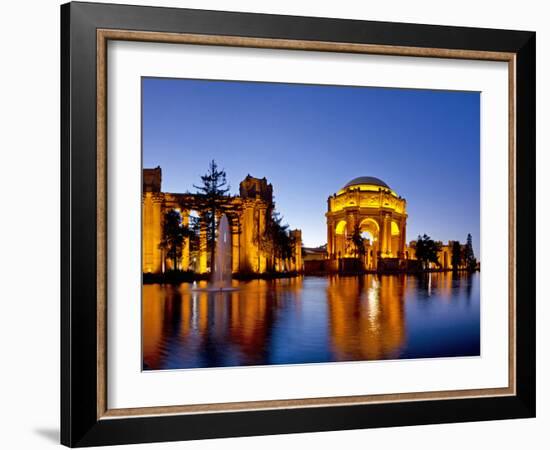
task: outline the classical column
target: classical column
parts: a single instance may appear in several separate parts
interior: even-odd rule
[[[153,194],[152,215],[152,238],[153,246],[152,250],[153,256],[153,272],[156,273],[164,272],[165,256],[161,251],[160,244],[162,240],[164,217],[163,218],[164,212],[162,206],[163,199],[162,195]]]
[[[399,253],[400,251],[399,257],[404,259],[405,255],[406,241],[406,219],[402,219],[400,227],[400,244]]]
[[[294,238],[294,266],[293,270],[300,272],[302,271],[302,234],[301,230],[297,229],[291,231]]]
[[[382,222],[382,236],[381,249],[382,257],[386,257],[388,253],[389,247],[391,244],[391,228],[389,220],[389,217],[387,213],[383,213]]]
[[[346,223],[343,242],[343,248],[342,257],[351,256],[351,248],[349,238],[353,235],[355,223],[355,217],[353,213],[346,213]]]
[[[205,220],[201,217],[200,221],[199,240],[199,264],[198,273],[203,274],[207,272],[207,232],[206,227],[207,225]]]
[[[239,272],[247,272],[250,270],[249,265],[247,261],[246,254],[246,206],[243,206],[243,210],[239,218],[240,235],[239,238]]]
[[[181,271],[189,271],[190,253],[190,241],[189,237],[185,237],[183,241],[182,255],[181,260]],[[181,213],[182,220],[182,224],[185,228],[189,226],[189,211],[183,209]]]
[[[327,249],[328,259],[332,259],[334,251],[333,245],[333,225],[332,220],[328,219],[327,220]]]
[[[239,272],[239,263],[240,263],[239,259],[240,257],[239,252],[239,248],[240,244],[239,239],[240,234],[239,231],[239,220],[237,216],[231,221],[232,241],[232,272],[235,273]]]
[[[250,272],[254,271],[254,234],[255,230],[254,211],[252,201],[248,200],[243,203],[243,210],[241,214],[240,221],[239,252],[240,263],[239,267],[239,271]]]
[[[371,259],[372,257],[371,263],[372,269],[375,270],[377,269],[378,259],[378,254],[380,247],[380,234],[382,233],[378,232],[379,235],[377,240],[373,242],[372,249],[372,254]]]
[[[142,273],[153,273],[153,250],[154,244],[152,236],[152,194],[149,192],[143,194],[142,199]]]
[[[261,243],[265,237],[266,227],[266,213],[267,211],[265,207],[260,207],[258,211],[259,216],[258,219],[257,241],[258,263],[258,273],[266,273],[266,256],[265,251],[266,250],[262,249]]]

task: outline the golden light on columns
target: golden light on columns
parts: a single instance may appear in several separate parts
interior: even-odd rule
[[[147,274],[160,274],[171,269],[191,270],[199,274],[206,274],[209,270],[209,255],[207,225],[204,215],[204,205],[199,195],[187,193],[163,193],[161,187],[162,170],[158,168],[143,170],[142,219],[142,271]],[[229,220],[232,234],[232,273],[264,273],[270,271],[282,270],[286,267],[294,271],[303,271],[301,254],[302,240],[301,230],[288,230],[293,239],[292,257],[287,261],[274,261],[268,243],[268,226],[274,206],[273,202],[272,185],[264,178],[256,178],[249,175],[239,184],[239,195],[224,197],[222,208]],[[171,210],[177,211],[181,217],[182,224],[187,227],[191,225],[190,218],[192,214],[199,220],[198,247],[192,254],[189,237],[185,237],[181,252],[178,256],[178,267],[173,267],[162,246],[164,216]]]
[[[378,258],[404,258],[406,243],[406,200],[401,197],[383,181],[377,178],[365,176],[353,179],[348,184],[327,199],[327,248],[328,258],[332,260],[356,257],[358,253],[351,239],[358,228],[361,233],[367,234],[373,238],[365,241],[365,262],[369,268],[374,269]]]

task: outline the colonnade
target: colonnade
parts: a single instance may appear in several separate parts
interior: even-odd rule
[[[157,192],[144,192],[142,198],[143,230],[142,255],[142,267],[144,273],[163,273],[167,270],[174,269],[185,271],[190,270],[202,275],[209,271],[207,224],[200,206],[192,194],[168,194]],[[232,273],[264,273],[273,267],[267,267],[272,261],[271,255],[261,247],[265,236],[270,206],[260,199],[244,199],[234,197],[229,199],[225,209],[231,228],[232,256]],[[189,236],[184,238],[181,254],[177,261],[177,266],[173,268],[173,262],[167,259],[164,250],[160,247],[163,237],[163,222],[165,214],[172,209],[180,213],[183,226],[189,226],[193,214],[199,222],[199,230],[198,249],[192,254]],[[301,230],[291,230],[295,247],[293,258],[284,265],[287,270],[301,270],[302,265],[301,248]]]

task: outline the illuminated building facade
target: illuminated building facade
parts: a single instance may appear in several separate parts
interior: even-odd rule
[[[203,202],[200,195],[188,193],[166,193],[161,190],[162,176],[161,168],[143,169],[142,216],[142,267],[143,273],[159,274],[172,269],[186,271],[190,270],[200,274],[209,273],[209,264],[206,226]],[[273,202],[272,187],[265,178],[260,179],[248,175],[240,184],[239,195],[225,198],[220,211],[227,215],[231,227],[232,257],[232,273],[247,273],[260,274],[270,271],[301,271],[302,266],[301,247],[301,230],[290,230],[293,244],[292,257],[282,261],[274,257],[267,241],[266,233],[274,206]],[[173,267],[172,258],[167,258],[161,244],[163,237],[163,223],[165,215],[172,210],[179,212],[184,226],[190,226],[190,216],[196,217],[199,223],[199,233],[198,248],[193,250],[188,236],[184,240],[181,252],[177,259],[177,267]]]
[[[438,242],[440,248],[438,252],[438,259],[439,265],[433,263],[429,263],[429,269],[434,269],[449,270],[456,269],[460,270],[468,268],[467,267],[466,263],[462,262],[463,263],[454,269],[452,262],[453,246],[453,241],[448,241],[447,245],[439,241]],[[416,252],[415,247],[417,242],[412,240],[406,248],[406,258],[412,260],[416,260]],[[466,245],[460,244],[461,251],[463,251]]]
[[[327,258],[332,261],[331,268],[335,269],[346,259],[357,259],[360,255],[364,260],[364,268],[368,270],[376,270],[382,259],[398,261],[406,258],[406,227],[407,221],[406,200],[399,196],[383,181],[377,178],[365,176],[353,179],[336,193],[328,198],[328,210],[326,214],[327,226]],[[359,233],[363,239],[364,249],[358,249],[354,236]]]

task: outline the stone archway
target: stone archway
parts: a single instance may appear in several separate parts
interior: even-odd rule
[[[334,229],[334,251],[335,255],[339,258],[346,256],[347,240],[347,224],[346,220],[340,220],[336,225]]]
[[[170,193],[161,191],[162,170],[158,167],[154,169],[143,169],[142,214],[142,271],[146,274],[163,274],[166,268],[166,258],[161,247],[163,236],[163,221],[166,213],[173,209],[178,211],[181,216],[181,221],[184,226],[189,226],[191,219],[196,220],[196,230],[193,249],[191,251],[190,240],[187,236],[177,263],[172,265],[174,269],[184,271],[190,270],[198,274],[208,274],[210,255],[206,221],[209,208],[202,195],[187,193]],[[232,271],[236,273],[265,273],[268,269],[267,262],[273,252],[269,251],[271,238],[267,232],[272,216],[273,205],[272,187],[265,178],[255,178],[249,175],[239,184],[239,195],[222,198],[219,210],[228,217],[232,238]],[[292,237],[292,256],[288,258],[289,270],[302,271],[301,230],[290,230]]]
[[[369,237],[364,242],[364,261],[363,261],[365,269],[370,270],[375,270],[377,266],[377,261],[379,248],[380,230],[380,226],[376,219],[370,217],[366,217],[359,223],[359,230],[363,233],[367,233]]]
[[[374,218],[370,217],[366,217],[359,223],[359,228],[361,232],[368,232],[372,237],[374,242],[378,241],[380,232],[380,227],[378,223]]]

